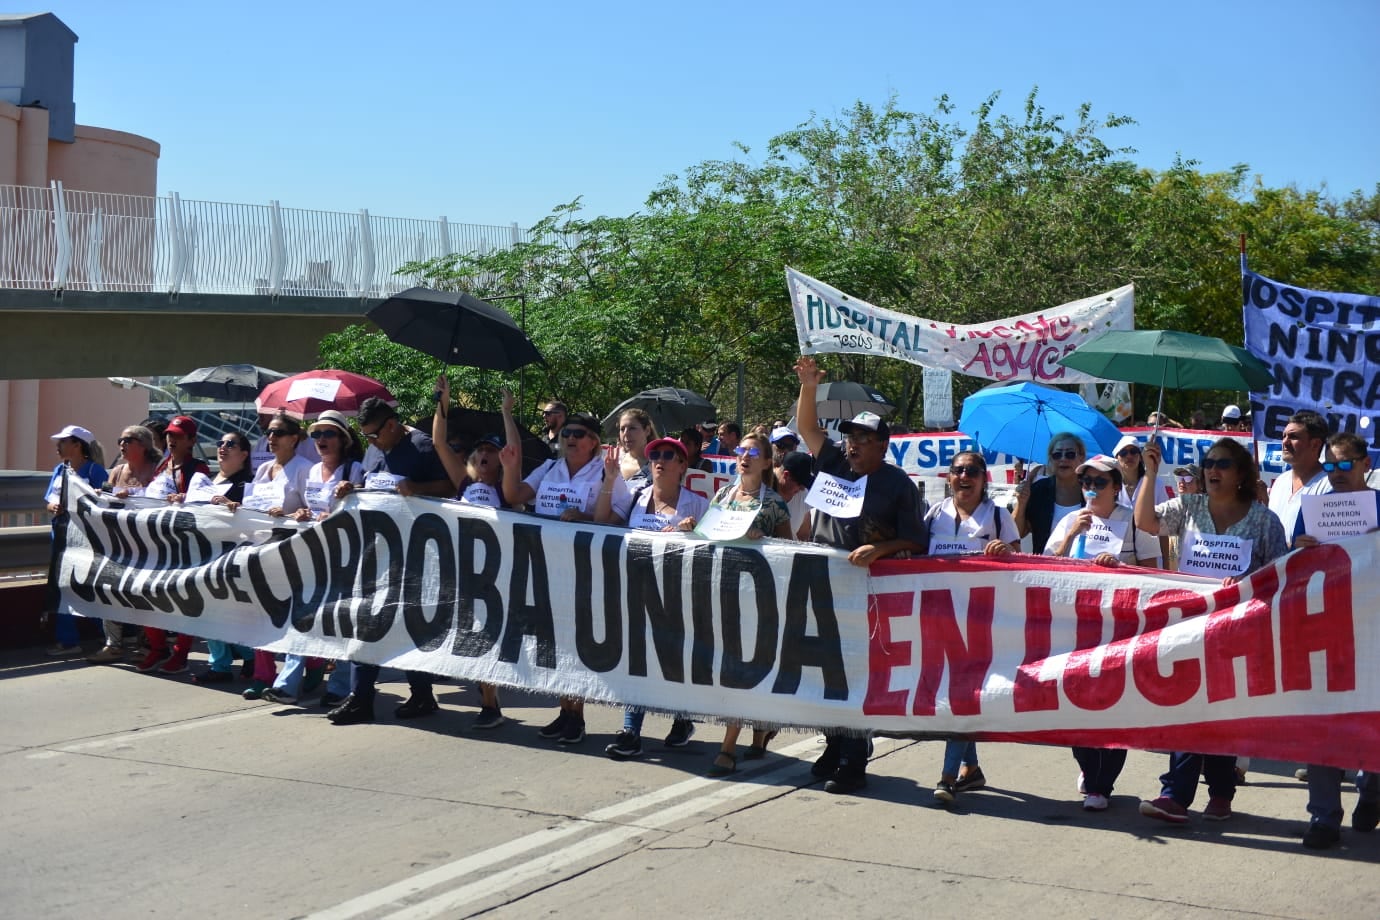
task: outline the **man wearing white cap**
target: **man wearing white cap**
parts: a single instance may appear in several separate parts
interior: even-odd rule
[[[1233,403],[1224,407],[1219,424],[1220,429],[1226,431],[1249,431],[1249,419],[1243,415],[1241,408]]]
[[[811,530],[812,541],[850,550],[849,561],[864,568],[881,559],[904,553],[923,553],[928,542],[918,505],[918,492],[904,471],[885,461],[890,435],[888,423],[875,414],[866,411],[838,427],[844,437],[843,449],[830,442],[817,417],[817,387],[823,376],[812,357],[802,355],[794,366],[801,386],[797,406],[797,425],[805,444],[814,456],[816,477],[829,476],[846,483],[867,479],[860,512],[854,517],[837,517],[816,507]],[[868,738],[829,733],[825,751],[812,768],[814,775],[828,778],[824,790],[836,794],[851,793],[865,787],[870,742]]]

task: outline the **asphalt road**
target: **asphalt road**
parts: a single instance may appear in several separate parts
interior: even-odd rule
[[[35,650],[0,655],[0,914],[6,917],[217,917],[258,918],[657,917],[1206,917],[1373,918],[1380,915],[1380,835],[1344,830],[1342,847],[1318,854],[1301,848],[1306,790],[1289,764],[1255,763],[1229,822],[1171,827],[1139,816],[1136,800],[1156,794],[1165,756],[1133,752],[1107,813],[1085,814],[1075,793],[1076,764],[1065,749],[995,744],[978,746],[989,789],[962,796],[953,811],[934,807],[931,794],[943,751],[941,742],[878,740],[870,786],[859,796],[826,795],[807,769],[821,748],[814,734],[785,734],[765,760],[722,781],[703,777],[721,736],[718,726],[701,724],[690,746],[672,752],[659,743],[670,722],[648,717],[644,758],[619,764],[602,755],[622,717],[618,710],[590,707],[588,739],[570,749],[539,739],[535,730],[554,714],[550,700],[505,693],[507,724],[491,732],[470,729],[479,697],[473,687],[439,683],[440,715],[401,723],[390,714],[406,688],[398,672],[386,672],[376,725],[331,726],[318,706],[288,707],[241,699],[243,683],[203,689],[180,677],[141,676],[130,667],[50,660]],[[1356,794],[1349,784],[1343,796],[1348,815]]]

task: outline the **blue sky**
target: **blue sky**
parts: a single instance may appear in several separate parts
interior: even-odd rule
[[[773,2],[625,3],[366,2],[151,0],[70,0],[50,9],[78,34],[76,83],[77,121],[146,135],[161,143],[160,190],[192,198],[337,210],[368,209],[376,215],[529,225],[558,204],[583,196],[588,214],[631,214],[663,177],[702,160],[736,157],[735,140],[760,153],[769,138],[815,116],[834,117],[858,100],[881,107],[892,93],[910,111],[930,112],[936,96],[948,94],[964,117],[995,90],[1014,114],[1034,85],[1047,112],[1073,114],[1086,101],[1097,115],[1130,114],[1139,124],[1103,134],[1110,144],[1137,148],[1133,160],[1163,170],[1178,153],[1213,171],[1244,161],[1267,185],[1327,186],[1337,198],[1380,181],[1380,84],[1374,65],[1380,6],[1375,0],[1115,3],[1098,2],[874,3]]]

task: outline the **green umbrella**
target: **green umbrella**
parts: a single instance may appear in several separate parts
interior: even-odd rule
[[[1242,348],[1229,345],[1221,339],[1170,330],[1112,330],[1088,341],[1060,360],[1060,364],[1104,379],[1160,386],[1159,406],[1162,410],[1164,389],[1211,389],[1263,391],[1274,383],[1273,373],[1268,365]]]

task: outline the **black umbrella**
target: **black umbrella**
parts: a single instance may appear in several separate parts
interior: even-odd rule
[[[419,350],[448,364],[504,371],[512,371],[543,359],[536,347],[508,313],[464,292],[451,292],[415,287],[394,295],[369,311],[367,315],[393,342]]]
[[[851,419],[861,412],[868,411],[884,417],[895,411],[895,406],[881,392],[862,384],[849,381],[821,383],[817,390],[817,413],[819,417],[829,419]]]
[[[681,430],[714,418],[717,410],[706,398],[692,391],[669,387],[660,387],[643,391],[619,404],[603,421],[604,429],[610,429],[625,410],[638,407],[650,415],[658,431],[664,436],[673,436]]]
[[[452,407],[447,417],[447,434],[449,439],[459,438],[471,445],[486,434],[504,435],[504,425],[501,413],[462,407]],[[552,455],[545,441],[519,424],[522,458],[522,474],[525,478],[542,463],[550,459]]]
[[[250,364],[232,364],[198,368],[176,381],[176,385],[192,395],[232,402],[252,402],[263,389],[272,383],[285,378],[285,374]]]

